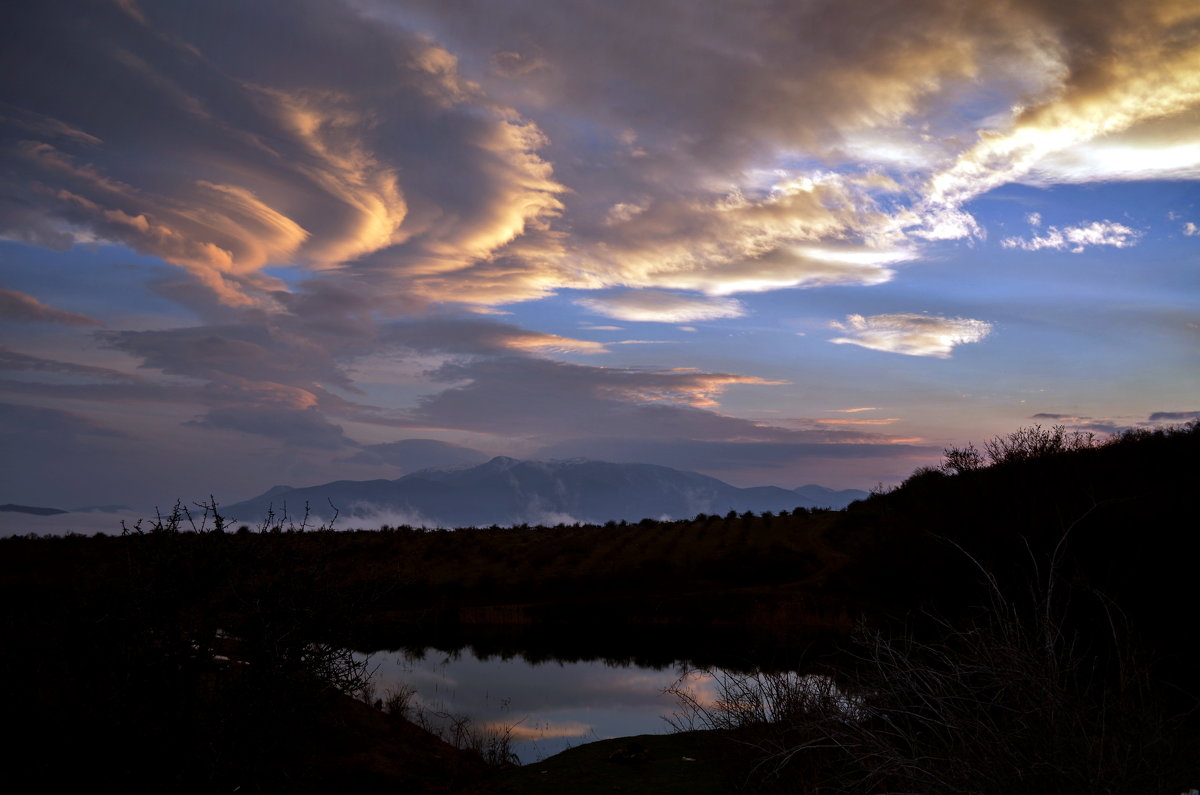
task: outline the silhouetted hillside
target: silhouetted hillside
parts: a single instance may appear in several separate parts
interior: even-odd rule
[[[1102,444],[1046,451],[1032,456],[1013,455],[956,473],[946,469],[917,471],[899,488],[852,505],[829,536],[834,544],[856,562],[838,573],[838,587],[896,611],[934,604],[942,611],[964,612],[985,603],[984,571],[996,577],[1002,589],[1016,600],[1044,590],[1053,578],[1065,584],[1081,607],[1089,603],[1098,623],[1127,620],[1159,650],[1179,661],[1200,652],[1196,634],[1182,630],[1179,617],[1195,615],[1200,606],[1192,551],[1200,525],[1200,423],[1181,429],[1131,432]]]

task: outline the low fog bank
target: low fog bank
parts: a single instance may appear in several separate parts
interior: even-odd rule
[[[123,521],[130,528],[140,519],[144,520],[143,527],[147,529],[155,514],[153,509],[140,511],[132,509],[100,510],[74,511],[46,516],[14,511],[0,511],[0,537],[19,535],[63,535],[74,533],[85,535],[106,534],[121,534]]]

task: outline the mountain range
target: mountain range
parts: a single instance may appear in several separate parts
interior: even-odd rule
[[[443,527],[532,524],[586,523],[686,518],[701,513],[715,514],[791,510],[798,507],[839,509],[869,494],[858,489],[836,490],[813,484],[790,490],[773,486],[739,488],[705,475],[649,464],[620,464],[589,460],[524,461],[498,456],[477,466],[424,469],[394,480],[339,481],[308,487],[275,486],[255,498],[220,508],[226,518],[239,523],[260,523],[270,510],[278,517],[284,511],[298,523],[308,505],[312,517],[328,520],[336,506],[340,526],[368,527],[386,524]]]

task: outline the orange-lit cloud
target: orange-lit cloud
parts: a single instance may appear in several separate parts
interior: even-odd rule
[[[653,322],[678,323],[739,317],[744,314],[744,308],[735,300],[724,298],[707,298],[693,297],[656,290],[643,290],[615,293],[580,299],[576,303],[594,312],[611,318],[633,322]]]
[[[69,312],[52,307],[24,293],[0,287],[0,316],[9,320],[55,323],[71,326],[102,326],[103,324],[94,319],[78,313]]]
[[[1179,175],[1181,167],[1195,170],[1200,136],[1194,124],[1187,125],[1184,140],[1175,140],[1177,160],[1164,157],[1162,139],[1155,140],[1164,122],[1179,117],[1193,117],[1200,105],[1200,43],[1194,33],[1200,12],[1194,4],[1177,0],[1163,0],[1134,7],[1123,3],[1083,4],[1020,3],[1020,18],[1037,34],[1042,73],[1055,79],[1037,95],[1022,99],[987,129],[979,130],[977,141],[927,180],[921,213],[925,227],[935,226],[944,214],[953,214],[966,201],[1007,182],[1029,179],[1036,182],[1105,180],[1122,176],[1140,178]],[[1109,155],[1124,151],[1126,158],[1108,158],[1092,171],[1086,164],[1107,148]]]
[[[510,108],[492,102],[458,72],[457,57],[421,35],[374,30],[344,7],[310,5],[269,24],[272,30],[243,30],[248,39],[274,40],[309,35],[307,61],[291,71],[278,69],[270,46],[232,52],[214,25],[176,26],[175,7],[162,6],[130,15],[96,10],[89,22],[122,37],[127,46],[107,50],[79,26],[63,26],[54,45],[27,43],[31,71],[54,46],[70,47],[87,67],[56,89],[78,117],[94,79],[127,86],[104,110],[69,121],[34,107],[3,114],[25,138],[7,150],[14,180],[7,185],[20,199],[7,219],[0,217],[0,232],[31,242],[74,238],[118,242],[181,266],[224,305],[275,308],[270,294],[284,285],[260,274],[268,265],[344,271],[357,261],[386,250],[387,256],[359,273],[418,300],[490,303],[544,295],[549,286],[531,252],[554,247],[533,242],[561,208],[551,165],[536,154],[545,141],[537,127]],[[464,284],[485,273],[490,285],[471,289],[447,276],[460,273]],[[483,269],[511,247],[503,271]],[[347,44],[356,50],[355,60],[338,55]],[[60,68],[51,62],[44,79],[53,80]]]
[[[673,370],[669,371],[629,371],[630,378],[616,379],[602,387],[597,394],[635,403],[648,403],[658,401],[676,402],[702,408],[710,408],[719,405],[718,398],[728,386],[736,384],[765,385],[779,385],[786,382],[767,380],[760,377]]]
[[[281,284],[257,275],[268,266],[304,267],[371,282],[402,311],[417,302],[484,306],[545,298],[561,288],[688,290],[718,297],[783,288],[884,284],[929,241],[985,235],[964,204],[1005,183],[1196,177],[1200,172],[1200,50],[1192,33],[1199,12],[1187,1],[1068,3],[1033,0],[974,4],[948,13],[943,0],[921,0],[871,12],[766,1],[749,14],[717,3],[670,9],[620,4],[596,15],[569,2],[540,12],[530,33],[526,4],[406,2],[403,13],[384,0],[363,0],[353,5],[302,3],[273,26],[229,12],[258,42],[306,41],[304,61],[288,58],[272,44],[253,50],[230,48],[218,20],[189,24],[171,5],[101,12],[59,31],[60,42],[29,42],[23,57],[60,91],[64,102],[15,104],[2,120],[19,132],[20,187],[6,234],[32,241],[115,240],[185,267],[222,302],[270,309]],[[105,113],[80,111],[93,77],[128,87]],[[40,52],[71,46],[88,72],[72,81]],[[128,42],[115,54],[82,31],[84,21]],[[144,168],[129,143],[135,141],[171,168]],[[655,48],[628,47],[640,31],[654,31]]]
[[[519,351],[538,351],[548,353],[574,353],[595,354],[607,352],[604,344],[596,342],[563,337],[558,335],[528,332],[521,334],[514,334],[502,344],[510,350]]]

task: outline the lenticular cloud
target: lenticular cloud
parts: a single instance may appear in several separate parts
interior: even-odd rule
[[[954,347],[961,344],[977,342],[985,338],[991,331],[991,325],[984,321],[965,318],[947,318],[913,314],[886,314],[867,316],[854,314],[847,316],[846,322],[833,322],[830,327],[846,332],[847,336],[831,339],[833,343],[857,345],[874,350],[916,356],[949,357]]]

